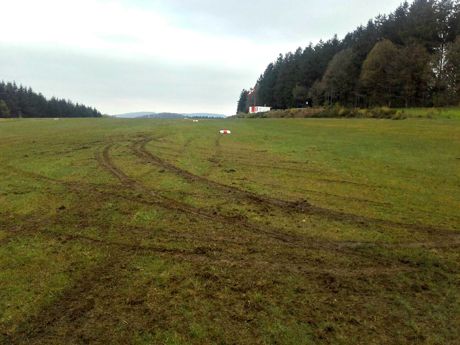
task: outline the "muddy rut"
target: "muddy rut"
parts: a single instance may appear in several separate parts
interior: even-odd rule
[[[157,166],[183,178],[191,183],[216,189],[236,199],[281,210],[288,216],[294,212],[322,217],[331,220],[355,224],[360,227],[389,226],[445,236],[441,240],[395,244],[382,244],[347,241],[337,242],[322,240],[305,235],[286,233],[287,229],[280,229],[267,225],[256,224],[243,216],[230,216],[211,210],[198,208],[167,197],[129,176],[115,164],[111,154],[116,144],[108,142],[96,155],[97,164],[118,180],[117,186],[94,184],[83,182],[66,182],[11,167],[11,171],[29,178],[65,187],[73,193],[81,194],[83,201],[88,192],[110,200],[114,198],[134,203],[149,205],[184,214],[208,223],[221,225],[219,238],[191,233],[180,233],[173,230],[166,234],[162,233],[163,240],[188,245],[179,249],[158,243],[147,245],[135,240],[123,242],[77,234],[58,233],[47,230],[48,225],[59,223],[57,219],[42,219],[20,221],[20,226],[15,223],[0,222],[0,227],[10,229],[11,235],[0,242],[4,244],[16,236],[34,236],[38,234],[60,240],[63,244],[69,241],[83,242],[101,249],[105,255],[104,259],[78,273],[71,285],[52,303],[20,324],[15,333],[2,335],[8,344],[41,344],[58,339],[74,339],[82,343],[90,343],[96,340],[89,337],[85,327],[95,319],[100,311],[110,310],[117,287],[131,272],[126,270],[127,264],[139,255],[154,255],[174,260],[182,260],[195,263],[198,267],[215,266],[229,267],[236,271],[241,267],[251,267],[274,275],[280,272],[303,275],[316,279],[326,276],[354,278],[364,276],[382,276],[403,273],[417,272],[419,268],[411,263],[406,264],[392,261],[361,249],[366,248],[396,249],[401,248],[451,248],[460,247],[460,236],[452,231],[415,225],[405,224],[363,217],[317,207],[305,202],[294,202],[263,196],[236,187],[230,186],[193,174],[162,159],[147,150],[146,145],[153,139],[145,138],[132,143],[131,148],[142,163]],[[341,267],[340,263],[319,266],[308,254],[308,250],[324,250],[342,253],[347,256],[360,258],[361,265],[354,267]],[[243,240],[244,234],[237,240],[233,239],[230,229],[247,230],[249,239]],[[117,316],[104,314],[106,323],[117,325],[120,321]],[[141,314],[150,312],[141,304],[135,306]],[[120,231],[140,230],[147,233],[148,229],[133,229],[127,228]],[[132,303],[120,300],[118,304],[122,305]],[[89,213],[81,216],[90,218]]]
[[[154,164],[179,176],[192,183],[198,183],[221,191],[233,195],[237,198],[245,200],[270,207],[275,207],[288,213],[297,212],[309,215],[315,215],[329,220],[350,223],[362,227],[381,226],[396,227],[411,231],[420,231],[432,234],[451,237],[454,233],[450,230],[417,224],[409,224],[367,217],[311,205],[308,201],[291,201],[265,196],[258,194],[232,186],[226,185],[192,173],[183,169],[164,160],[146,149],[146,145],[155,139],[149,138],[145,138],[130,145],[133,151],[145,164]]]
[[[178,211],[194,216],[198,216],[214,222],[218,222],[224,225],[241,228],[253,232],[278,240],[289,246],[300,246],[304,248],[327,248],[335,250],[351,250],[362,247],[391,247],[398,248],[431,247],[435,248],[454,247],[460,245],[460,235],[449,230],[400,223],[364,217],[314,206],[297,202],[293,202],[261,196],[241,189],[227,186],[193,174],[163,160],[146,150],[146,144],[154,139],[148,138],[135,142],[131,146],[136,155],[146,163],[155,165],[179,175],[191,182],[208,184],[213,187],[221,188],[248,200],[261,203],[265,205],[276,206],[288,213],[299,212],[320,216],[329,220],[352,223],[360,227],[385,226],[396,227],[408,230],[421,231],[434,235],[442,235],[444,239],[437,241],[394,244],[378,244],[363,242],[335,242],[320,240],[316,238],[287,233],[283,230],[266,225],[260,226],[251,222],[244,216],[228,216],[216,212],[194,207],[160,195],[136,180],[130,178],[113,163],[110,154],[113,145],[107,145],[98,157],[98,162],[124,185],[134,188],[145,195],[150,196],[158,206],[168,209]]]

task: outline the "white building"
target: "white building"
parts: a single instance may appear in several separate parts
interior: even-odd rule
[[[258,113],[269,112],[271,109],[271,107],[261,106],[252,106],[250,107],[249,108],[249,113],[252,114]]]

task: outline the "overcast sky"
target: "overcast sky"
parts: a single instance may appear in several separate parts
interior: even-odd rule
[[[13,81],[29,86],[49,97],[55,96],[72,100],[96,107],[104,113],[113,114],[138,111],[203,112],[234,114],[240,89],[251,87],[268,63],[276,59],[277,55],[331,37],[336,33],[342,38],[345,34],[379,14],[392,12],[402,0],[375,1],[371,0],[235,0],[231,1],[203,0],[121,0],[117,1],[99,0],[0,0],[0,80]]]

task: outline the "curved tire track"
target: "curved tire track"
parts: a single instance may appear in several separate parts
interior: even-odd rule
[[[157,205],[167,209],[177,211],[194,216],[203,218],[213,222],[218,222],[227,225],[236,225],[247,230],[269,236],[277,240],[287,243],[297,242],[301,238],[297,236],[283,233],[276,230],[270,230],[263,229],[248,222],[245,217],[235,217],[223,215],[216,212],[210,212],[185,204],[173,199],[168,198],[157,193],[146,187],[137,181],[129,177],[114,164],[110,156],[110,151],[113,146],[112,144],[105,147],[101,155],[97,158],[101,166],[103,167],[115,177],[124,185],[136,189],[138,192],[143,193],[153,199]]]
[[[119,179],[122,184],[133,187],[140,192],[148,195],[155,199],[142,199],[142,202],[152,203],[164,208],[203,218],[214,222],[218,222],[224,225],[234,225],[254,233],[265,235],[282,242],[286,245],[305,248],[318,249],[347,250],[347,251],[365,247],[406,248],[423,247],[438,248],[455,247],[459,245],[460,234],[454,232],[449,230],[416,227],[417,230],[423,230],[430,233],[434,232],[438,235],[442,234],[448,238],[442,241],[417,242],[394,244],[378,244],[366,242],[337,242],[327,241],[305,236],[284,233],[282,230],[268,226],[262,228],[250,222],[244,217],[234,217],[206,211],[177,201],[160,195],[143,185],[139,182],[130,178],[113,163],[110,156],[110,151],[113,145],[106,146],[98,159],[101,165],[107,169],[111,174]],[[360,226],[381,225],[400,227],[407,229],[410,225],[358,216],[331,210],[310,206],[310,210],[314,210],[313,214],[322,216],[335,221],[350,221]],[[183,172],[194,179],[199,177],[185,171]],[[182,171],[183,170],[165,162],[172,169]],[[156,159],[153,154],[149,163]],[[148,143],[143,139],[144,146]],[[141,198],[136,201],[141,202]]]
[[[135,155],[147,163],[154,164],[179,176],[192,183],[201,183],[246,200],[267,206],[273,207],[289,212],[299,212],[322,217],[332,221],[347,222],[361,227],[366,226],[384,226],[402,228],[411,231],[421,231],[431,234],[452,236],[453,231],[424,225],[403,223],[363,216],[329,209],[312,205],[306,201],[290,201],[264,196],[232,186],[226,185],[192,173],[168,162],[147,150],[146,145],[154,139],[150,138],[146,138],[133,144],[132,149]]]
[[[133,152],[141,159],[145,162],[161,166],[162,168],[180,176],[190,182],[199,182],[209,186],[244,199],[261,204],[292,209],[298,207],[302,203],[283,200],[260,195],[249,191],[240,189],[236,187],[223,184],[192,173],[176,166],[164,160],[150,152],[146,149],[146,145],[154,139],[147,138],[132,145]]]

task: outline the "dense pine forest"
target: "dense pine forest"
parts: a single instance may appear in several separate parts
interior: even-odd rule
[[[278,109],[296,108],[308,105],[323,106],[338,104],[350,107],[368,107],[381,106],[398,107],[459,105],[460,99],[460,0],[417,0],[411,4],[404,2],[392,14],[379,16],[348,34],[341,40],[336,36],[331,39],[279,56],[277,60],[269,64],[251,91],[243,90],[238,101],[238,112],[247,112],[250,105],[266,105]]]
[[[14,83],[10,83],[0,82],[0,118],[16,118],[20,117],[29,118],[43,118],[74,117],[100,117],[101,113],[93,108],[89,107],[63,99],[52,98],[48,100],[40,93],[35,93],[31,88],[27,88],[22,86],[18,86]]]

